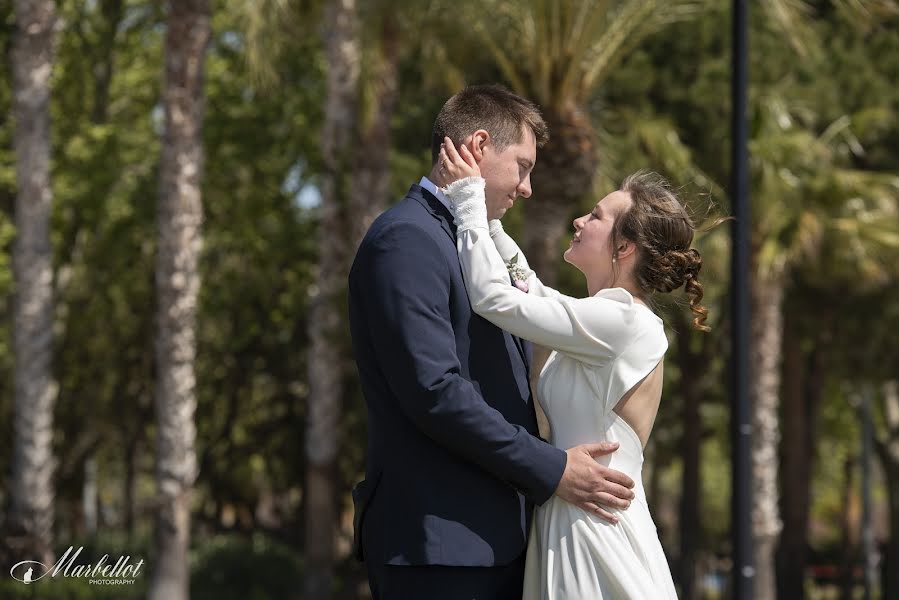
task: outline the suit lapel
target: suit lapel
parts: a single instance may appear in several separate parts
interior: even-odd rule
[[[454,247],[456,244],[456,228],[453,217],[445,205],[431,193],[426,189],[414,183],[410,192],[419,192],[413,195],[428,211],[440,224],[442,228],[452,240]]]
[[[518,350],[520,354],[529,378],[530,377],[529,372],[530,362],[528,358],[528,354],[525,349],[524,346],[526,342],[522,340],[513,334],[509,333]],[[510,285],[514,285],[510,274],[508,275],[509,279]]]
[[[456,228],[453,217],[445,205],[428,190],[416,184],[413,184],[409,194],[422,204],[429,213],[440,223],[441,227],[447,234],[455,247],[456,243]],[[529,378],[530,361],[528,357],[529,353],[525,348],[526,343],[510,333],[503,330],[504,335],[510,336],[521,357],[526,372]],[[512,285],[511,275],[509,280]]]

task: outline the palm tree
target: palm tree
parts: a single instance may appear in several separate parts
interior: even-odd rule
[[[346,174],[357,120],[357,100],[361,55],[356,0],[333,0],[327,5],[325,19],[328,72],[325,118],[322,133],[324,172],[321,178],[321,199],[318,240],[319,257],[315,273],[315,284],[308,315],[309,331],[308,377],[309,387],[306,438],[307,473],[305,490],[306,556],[305,598],[330,598],[334,564],[334,531],[336,522],[335,481],[339,419],[342,401],[342,364],[344,360],[338,345],[342,319],[336,302],[344,284],[346,256],[340,244],[333,244],[334,232],[341,230],[340,212],[348,196]]]
[[[895,378],[899,370],[899,350],[894,332],[899,324],[899,274],[896,250],[899,246],[899,233],[880,230],[879,236],[886,234],[894,239],[891,252],[879,255],[864,251],[871,263],[880,263],[876,268],[886,276],[873,284],[859,285],[858,273],[843,273],[843,277],[832,284],[835,292],[828,304],[832,305],[836,316],[828,325],[830,335],[844,344],[828,364],[829,373],[843,383],[844,397],[855,411],[860,423],[866,420],[863,394],[873,394],[872,419],[873,449],[883,469],[889,518],[889,530],[884,544],[881,565],[881,587],[879,598],[895,598],[899,589],[899,381]],[[896,221],[899,217],[899,201],[887,211],[868,215],[872,221]],[[848,254],[859,256],[861,247],[851,248]],[[858,558],[849,549],[849,562]],[[816,300],[821,298],[822,290],[816,290]]]
[[[406,20],[402,21],[392,14],[391,5],[395,8],[396,2],[370,2],[368,14],[363,15],[367,26],[361,40],[364,52],[360,71],[357,128],[352,174],[352,189],[366,191],[348,195],[347,221],[353,228],[348,256],[352,256],[375,217],[388,207],[390,190],[389,150],[391,143],[391,123],[396,107],[399,89],[398,64],[400,53],[401,36],[415,29],[409,22],[410,10],[404,13]]]
[[[415,2],[380,0],[369,0],[358,5],[354,2],[335,10],[330,3],[315,3],[302,7],[287,0],[262,0],[245,4],[247,52],[251,72],[262,86],[274,85],[280,79],[275,67],[279,57],[289,50],[281,40],[287,35],[311,35],[313,30],[304,25],[292,26],[297,13],[304,9],[307,20],[317,20],[323,4],[327,11],[326,45],[330,44],[329,60],[340,60],[352,54],[354,63],[349,72],[346,66],[337,66],[335,72],[349,75],[350,79],[339,84],[346,108],[337,111],[352,115],[344,124],[354,126],[353,130],[340,130],[340,146],[354,150],[339,158],[349,175],[351,189],[365,190],[365,194],[346,194],[346,204],[337,208],[349,225],[351,242],[341,251],[349,258],[373,220],[389,203],[391,121],[395,112],[399,89],[398,64],[404,37],[419,31],[424,14]],[[329,27],[336,21],[350,33],[338,34]],[[345,43],[344,53],[338,52],[340,43]],[[326,170],[333,166],[325,156]],[[353,138],[351,143],[344,139],[347,134]],[[335,240],[331,237],[328,244],[333,247]],[[329,98],[325,106],[333,108]]]
[[[780,440],[779,417],[783,331],[783,301],[790,276],[814,255],[826,236],[839,236],[844,240],[841,247],[869,249],[874,245],[892,245],[889,222],[868,223],[857,214],[846,214],[859,205],[869,210],[895,201],[896,191],[894,175],[856,170],[843,166],[839,150],[840,143],[850,138],[848,117],[839,119],[820,134],[815,133],[813,120],[794,111],[777,95],[768,95],[761,99],[754,119],[755,127],[750,145],[753,179],[753,217],[750,258],[753,281],[751,293],[751,361],[753,376],[750,393],[753,409],[752,471],[753,475],[753,531],[756,575],[755,598],[775,598],[774,553],[782,527],[778,503],[778,445]]]
[[[162,100],[165,118],[160,168],[160,194],[157,209],[158,240],[156,266],[157,313],[158,327],[155,349],[157,376],[156,393],[158,510],[156,520],[156,562],[148,595],[151,600],[178,600],[188,598],[189,576],[187,554],[189,545],[191,493],[196,476],[195,433],[194,413],[196,405],[194,364],[196,351],[196,314],[200,281],[198,262],[202,247],[202,228],[203,212],[200,189],[203,169],[202,125],[205,106],[203,88],[205,55],[211,32],[211,9],[209,0],[172,0],[168,5],[167,28],[165,40],[165,74]]]
[[[891,483],[888,487],[888,497],[890,520],[890,533],[889,542],[882,571],[883,577],[882,597],[887,598],[895,597],[899,586],[899,535],[899,476],[899,382],[893,380],[885,383],[882,388],[882,409],[884,417],[884,431],[875,437],[875,450],[884,468],[886,480]]]
[[[568,226],[569,218],[579,206],[583,197],[592,191],[599,163],[597,144],[588,103],[619,62],[647,36],[669,24],[693,15],[700,4],[694,0],[626,0],[610,1],[536,0],[517,4],[495,0],[478,10],[491,16],[488,26],[479,21],[478,27],[484,44],[491,52],[502,74],[516,92],[534,101],[541,107],[551,135],[532,176],[536,201],[526,203],[526,220],[529,225],[522,240],[531,265],[550,284],[555,283],[561,239]]]
[[[894,197],[879,203],[862,203],[858,198],[848,204],[837,223],[837,234],[822,245],[825,250],[815,270],[803,277],[809,281],[827,281],[827,289],[811,290],[817,302],[831,289],[827,304],[836,318],[828,321],[825,336],[843,342],[845,347],[831,359],[827,370],[846,382],[846,394],[862,422],[865,418],[858,386],[881,386],[876,409],[879,414],[875,420],[874,449],[885,474],[890,530],[881,565],[882,583],[881,598],[895,598],[899,589],[899,451],[899,389],[895,375],[899,370],[898,352],[893,333],[899,320],[898,288],[899,236],[895,223],[899,222],[899,173],[884,174],[894,180]]]
[[[501,0],[490,0],[471,8],[477,13],[458,13],[475,24],[479,42],[488,49],[502,75],[514,91],[539,105],[550,131],[550,140],[540,152],[532,177],[534,200],[525,203],[525,227],[522,238],[522,245],[532,267],[548,285],[557,285],[560,243],[583,199],[596,189],[600,168],[597,137],[590,114],[588,103],[624,56],[649,35],[671,23],[690,17],[701,3],[696,0],[584,0],[534,0],[518,3]],[[535,345],[531,387],[536,388],[536,381],[549,354],[547,349]],[[536,397],[541,434],[546,435],[550,426]]]
[[[899,246],[899,235],[891,225],[899,216],[889,201],[882,203],[863,202],[859,198],[847,203],[833,221],[834,226],[824,232],[815,258],[795,264],[784,307],[785,319],[783,347],[782,426],[789,433],[781,442],[783,528],[777,551],[778,597],[801,597],[804,589],[804,573],[808,557],[808,532],[811,485],[815,457],[816,427],[828,377],[850,379],[854,385],[862,378],[889,377],[892,372],[884,365],[884,373],[871,374],[872,366],[881,364],[880,356],[891,355],[886,335],[869,335],[857,344],[847,342],[860,332],[890,328],[882,322],[890,303],[870,300],[871,290],[879,290],[895,278],[896,250]],[[842,323],[848,314],[872,315],[872,311],[861,307],[864,301],[876,307],[876,319],[854,321],[835,331],[835,327],[821,327],[822,323]],[[846,349],[828,362],[825,350],[839,339]]]
[[[783,302],[787,284],[796,270],[809,268],[808,257],[817,249],[842,245],[862,251],[854,258],[856,273],[877,278],[877,268],[866,255],[871,247],[893,245],[892,232],[857,215],[847,218],[844,213],[854,204],[861,203],[870,216],[871,210],[862,200],[890,202],[896,191],[890,175],[854,170],[839,159],[839,146],[859,148],[848,128],[849,116],[838,119],[817,136],[814,132],[813,116],[788,109],[776,91],[761,100],[750,153],[753,164],[753,230],[750,265],[754,279],[751,294],[751,345],[753,425],[752,456],[753,482],[753,532],[756,574],[755,597],[768,600],[775,597],[774,551],[782,528],[778,506],[778,467],[780,363],[783,350],[795,351],[792,340],[783,340]],[[782,540],[781,587],[789,597],[801,592],[807,509],[799,505],[809,489],[799,490],[810,473],[808,446],[811,433],[803,426],[790,431],[796,442],[785,445],[785,466],[791,470],[786,477],[791,494],[787,513],[791,527],[801,527]],[[769,0],[760,3],[766,27],[775,28],[798,55],[808,58],[823,58],[823,43],[808,17],[814,10],[803,0]],[[897,13],[893,0],[865,3],[834,0],[835,7],[846,12],[851,23],[861,24],[876,15],[892,19]],[[795,394],[796,382],[789,381],[788,397],[792,402],[783,415],[791,423],[814,410],[815,395],[821,392],[818,382],[808,379],[803,390]],[[813,377],[820,356],[810,362],[808,378]]]
[[[307,366],[309,389],[306,427],[305,544],[307,562],[304,595],[309,598],[325,598],[330,595],[335,559],[334,535],[339,504],[336,467],[337,449],[340,439],[339,424],[344,396],[343,381],[349,356],[346,328],[342,324],[339,300],[343,293],[348,263],[371,222],[389,204],[389,154],[391,126],[399,89],[398,67],[401,35],[419,30],[412,22],[420,16],[415,3],[408,3],[407,10],[397,11],[397,3],[375,0],[358,4],[353,0],[334,0],[324,3],[325,43],[328,71],[322,139],[323,171],[320,177],[321,204],[319,208],[319,257],[315,268],[316,280],[310,304],[308,333],[310,344]],[[271,33],[279,30],[300,7],[287,1],[269,0],[247,4],[247,37],[251,67],[263,84],[276,82],[278,74],[271,66],[285,49],[272,40],[279,39]],[[348,236],[333,236],[337,230],[349,231]],[[306,10],[306,16],[318,18],[317,11]]]
[[[55,462],[52,450],[53,412],[58,386],[51,372],[54,298],[50,221],[52,198],[50,179],[50,84],[55,48],[56,7],[53,0],[16,0],[15,5],[16,26],[13,45],[13,114],[15,121],[14,139],[18,193],[15,208],[16,237],[13,250],[13,265],[16,288],[14,304],[14,433],[7,544],[13,556],[53,564],[52,536],[54,497],[53,477]]]
[[[899,368],[899,350],[894,333],[899,323],[899,235],[894,224],[899,218],[899,202],[893,201],[873,210],[856,202],[847,212],[843,226],[852,239],[859,232],[886,241],[889,247],[873,252],[870,244],[860,245],[845,244],[846,239],[827,247],[817,270],[803,279],[809,282],[819,282],[837,272],[838,277],[826,281],[826,287],[806,291],[818,305],[825,305],[834,313],[824,329],[819,318],[816,324],[831,339],[840,341],[841,345],[828,359],[826,369],[830,379],[843,383],[843,401],[853,408],[861,424],[866,420],[862,386],[873,392],[879,387],[880,393],[874,395],[873,435],[874,449],[883,469],[889,518],[889,530],[882,557],[880,598],[895,598],[899,589],[899,383],[896,378]]]
[[[625,131],[625,135],[613,136],[600,129],[600,144],[614,155],[600,169],[601,178],[614,186],[621,178],[621,173],[632,172],[647,162],[657,166],[678,186],[689,183],[682,194],[697,222],[698,234],[693,242],[704,257],[702,275],[705,291],[704,303],[711,309],[713,317],[712,326],[723,315],[713,305],[724,296],[723,283],[726,279],[727,228],[713,226],[718,220],[710,205],[724,196],[723,190],[695,162],[689,147],[682,142],[673,123],[664,118],[625,110],[613,115]],[[709,395],[711,378],[702,375],[709,372],[714,355],[721,350],[722,336],[698,334],[691,329],[689,311],[672,297],[658,299],[674,332],[672,345],[675,350],[672,357],[679,373],[673,393],[682,401],[680,453],[683,462],[679,511],[679,551],[674,574],[680,587],[680,597],[689,600],[699,597],[697,560],[701,546],[702,521],[701,449],[703,438],[701,411],[703,398]],[[640,157],[627,167],[621,164],[623,156]],[[620,175],[610,177],[610,164]],[[637,146],[638,151],[628,150],[627,145]]]
[[[815,450],[817,416],[821,403],[825,377],[822,367],[822,353],[818,348],[826,342],[819,333],[803,336],[800,314],[788,307],[786,312],[783,345],[782,426],[790,434],[782,440],[781,449],[783,473],[781,479],[783,496],[781,504],[784,526],[777,548],[777,598],[801,598],[804,594],[805,574],[808,558],[808,529],[811,499],[811,488]],[[814,339],[816,348],[807,353],[803,347],[803,340]],[[814,315],[820,320],[824,310]],[[815,305],[804,304],[804,311]],[[788,298],[788,306],[795,298]]]

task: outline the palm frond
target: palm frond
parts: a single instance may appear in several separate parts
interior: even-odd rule
[[[584,74],[587,61],[587,55],[595,45],[595,41],[602,36],[609,19],[610,1],[600,1],[598,2],[584,2],[578,18],[580,19],[572,28],[565,50],[565,61],[561,66],[562,73],[557,98],[569,98],[578,94],[578,88],[583,87],[580,81]]]
[[[622,4],[615,13],[599,38],[594,40],[585,57],[585,61],[590,65],[586,67],[582,80],[581,91],[591,90],[602,75],[608,72],[615,58],[621,51],[628,41],[641,36],[645,29],[645,25],[657,7],[657,2],[653,0],[639,0]]]
[[[822,216],[815,211],[805,210],[799,216],[796,229],[794,246],[796,256],[806,258],[814,258],[817,254],[826,230],[826,223]]]
[[[777,274],[792,265],[815,265],[820,262],[821,249],[826,249],[831,262],[840,266],[841,272],[855,271],[868,282],[880,281],[886,275],[885,265],[899,258],[899,175],[851,168],[845,165],[847,156],[836,150],[842,144],[848,144],[856,154],[863,150],[851,127],[852,119],[844,115],[829,123],[819,135],[794,115],[790,106],[781,96],[763,99],[755,120],[755,134],[751,142],[754,179],[753,200],[754,235],[757,251],[755,265],[761,275]],[[893,258],[887,260],[882,258],[888,254]]]
[[[773,237],[769,237],[762,240],[756,256],[756,272],[761,280],[769,280],[777,278],[785,271],[791,257],[789,253],[785,252],[779,240]]]
[[[287,37],[283,31],[283,24],[293,22],[295,16],[291,14],[292,10],[289,0],[243,0],[238,7],[243,14],[245,26],[244,37],[246,50],[245,55],[250,75],[256,84],[262,87],[274,86],[279,78],[274,67],[284,50]]]
[[[560,108],[567,102],[582,103],[625,54],[650,34],[671,23],[695,16],[712,0],[526,0],[519,2],[498,0],[483,0],[480,13],[490,15],[489,19],[473,18],[481,43],[486,47],[511,86],[529,97],[545,108]]]
[[[610,2],[609,0],[600,0],[596,2],[581,2],[577,4],[577,10],[570,11],[572,19],[567,29],[570,33],[565,48],[565,55],[573,60],[579,53],[578,48],[583,45],[583,40],[590,40],[594,38],[600,22],[608,10]]]
[[[899,19],[899,4],[894,0],[834,0],[834,4],[848,17],[849,22],[862,26],[880,25],[886,22]]]
[[[634,0],[620,5],[619,10],[615,12],[601,36],[594,38],[592,45],[585,55],[584,71],[579,92],[582,97],[586,97],[610,74],[613,67],[632,49],[641,43],[646,37],[668,25],[697,16],[705,3],[701,0]]]
[[[899,195],[899,173],[878,172],[846,168],[831,170],[829,177],[832,181],[832,185],[838,189],[844,190],[856,196],[883,199],[890,199],[895,200]]]
[[[712,196],[720,198],[724,196],[724,190],[706,173],[695,162],[690,149],[681,139],[675,126],[667,118],[644,118],[629,119],[629,123],[634,130],[641,145],[645,150],[650,164],[660,164],[667,173],[678,174],[679,183],[690,183],[708,191]]]
[[[812,7],[802,0],[762,0],[761,5],[769,20],[783,35],[796,52],[802,57],[816,57],[821,55],[821,43],[811,24]]]
[[[496,62],[500,70],[514,91],[522,95],[528,96],[528,88],[523,77],[519,72],[512,57],[500,47],[482,21],[478,21],[475,25],[476,32],[480,34],[480,38]]]
[[[465,72],[457,66],[459,64],[454,60],[450,59],[450,53],[441,37],[437,36],[426,36],[421,42],[422,59],[425,63],[433,67],[425,70],[424,76],[426,85],[430,88],[445,90],[447,95],[453,94],[464,88],[467,83]]]

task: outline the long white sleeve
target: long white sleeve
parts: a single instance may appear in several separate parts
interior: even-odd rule
[[[463,275],[473,310],[491,322],[515,335],[592,364],[602,364],[617,357],[632,342],[636,313],[632,297],[623,290],[605,290],[614,293],[579,299],[564,296],[548,297],[525,293],[510,285],[504,261],[490,237],[484,201],[484,179],[468,178],[453,183],[445,190],[456,208],[457,244]]]
[[[517,263],[528,275],[527,281],[528,287],[528,292],[537,296],[575,299],[548,286],[544,285],[535,272],[530,269],[528,262],[523,252],[513,238],[505,232],[500,220],[496,219],[489,221],[489,229],[491,238],[503,261],[507,263],[517,256]]]

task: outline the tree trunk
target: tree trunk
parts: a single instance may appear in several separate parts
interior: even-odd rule
[[[114,53],[116,34],[124,14],[124,0],[104,0],[101,4],[100,9],[104,16],[103,29],[101,39],[99,43],[99,58],[94,66],[94,102],[91,119],[95,123],[106,123],[109,103],[109,96],[114,66]]]
[[[782,304],[784,285],[782,275],[767,278],[757,277],[752,289],[751,362],[753,374],[750,393],[753,410],[753,437],[751,446],[753,504],[752,521],[755,567],[754,598],[758,600],[774,600],[776,593],[775,564],[774,560],[777,541],[782,528],[778,505],[778,472],[780,360],[782,351]]]
[[[683,400],[681,452],[683,461],[682,480],[682,492],[679,509],[680,551],[678,566],[678,581],[681,587],[681,600],[696,600],[699,596],[696,588],[697,556],[701,535],[700,453],[702,441],[702,425],[700,413],[701,395],[700,380],[696,375],[701,372],[702,357],[692,350],[690,324],[683,310],[678,305],[673,316],[676,330],[677,356],[681,376],[679,380],[680,394]]]
[[[135,532],[135,491],[136,471],[137,449],[139,436],[136,434],[128,437],[128,439],[123,440],[123,446],[125,449],[124,458],[124,477],[122,481],[123,489],[123,505],[124,516],[123,523],[129,542],[132,540]]]
[[[522,245],[530,266],[546,285],[556,286],[563,252],[562,241],[567,231],[573,232],[570,220],[581,208],[583,200],[591,193],[598,168],[597,146],[594,130],[585,107],[570,104],[557,109],[550,107],[541,107],[550,135],[549,141],[538,153],[538,159],[532,175],[533,197],[524,202],[525,226],[522,239]],[[549,425],[536,394],[539,375],[550,353],[548,349],[535,344],[531,369],[531,387],[534,391],[541,434],[545,437],[549,434]]]
[[[890,532],[882,562],[882,598],[899,598],[899,385],[895,380],[883,385],[883,400],[887,434],[885,438],[875,437],[875,449],[883,466],[888,494]]]
[[[851,600],[853,587],[853,571],[857,555],[856,538],[853,534],[853,516],[857,518],[858,514],[856,495],[850,492],[842,506],[840,522],[842,539],[842,548],[841,567],[839,579],[840,595],[841,600]],[[844,489],[851,490],[855,487],[854,476],[857,464],[857,457],[850,455],[845,459],[844,468]]]
[[[803,392],[804,375],[801,341],[795,328],[789,322],[784,334],[783,393],[782,415],[784,428],[789,434],[782,439],[783,490],[782,505],[784,527],[777,553],[777,577],[778,599],[801,598],[803,594],[804,568],[806,557],[806,535],[804,514],[808,491],[804,476],[805,430],[805,416]]]
[[[35,560],[48,564],[55,562],[52,547],[54,512],[53,476],[55,465],[52,446],[53,432],[53,413],[58,387],[51,370],[53,331],[53,274],[50,223],[52,196],[50,177],[50,83],[55,47],[56,12],[53,0],[15,0],[16,27],[12,49],[14,138],[17,188],[15,211],[16,237],[13,248],[13,266],[16,288],[13,313],[14,348],[14,434],[6,544],[13,558]]]
[[[196,407],[194,364],[196,351],[196,317],[200,280],[198,263],[202,248],[202,221],[201,184],[203,167],[202,124],[205,105],[203,87],[205,54],[211,32],[211,12],[209,0],[174,0],[169,3],[165,47],[165,77],[163,91],[165,122],[160,168],[161,185],[157,214],[158,243],[156,265],[157,319],[156,359],[157,479],[159,503],[156,519],[156,565],[152,575],[148,597],[152,600],[183,600],[189,597],[189,576],[187,555],[190,537],[190,500],[196,473],[194,412]]]
[[[98,527],[98,516],[99,512],[98,493],[97,459],[95,454],[91,454],[84,460],[84,473],[82,491],[82,511],[84,523],[84,533],[93,538],[96,536]]]
[[[311,600],[331,598],[335,556],[335,531],[337,523],[336,474],[336,455],[339,438],[338,427],[341,408],[342,364],[339,335],[342,319],[338,310],[338,294],[343,288],[348,248],[340,245],[334,232],[343,229],[340,217],[341,207],[345,206],[348,165],[352,138],[356,122],[356,104],[360,67],[360,48],[355,0],[334,0],[327,6],[326,41],[328,64],[328,88],[322,142],[325,172],[321,184],[322,200],[318,236],[319,255],[308,315],[310,348],[308,355],[308,371],[309,387],[306,440],[307,476],[305,491],[305,540],[306,570],[304,580],[304,597]]]
[[[530,265],[545,284],[555,286],[562,257],[562,239],[567,231],[572,231],[570,220],[581,208],[583,200],[591,193],[598,166],[595,135],[586,110],[582,107],[571,104],[558,109],[544,107],[544,118],[549,128],[550,139],[539,152],[537,164],[532,175],[533,183],[533,199],[525,201],[526,226],[523,238],[524,249]]]
[[[777,578],[778,598],[783,599],[801,598],[804,593],[804,575],[808,558],[808,533],[811,480],[814,456],[815,424],[822,387],[823,375],[820,371],[821,353],[813,350],[806,361],[801,348],[797,330],[788,326],[785,330],[784,351],[784,395],[783,418],[784,430],[790,433],[782,439],[783,497],[782,505],[784,524],[777,555]]]
[[[359,244],[373,221],[389,204],[390,180],[389,149],[391,145],[391,124],[398,96],[398,36],[393,18],[389,14],[382,17],[381,32],[378,51],[371,71],[368,75],[369,83],[374,89],[372,104],[360,113],[370,116],[361,118],[359,139],[355,144],[355,167],[353,171],[353,189],[365,192],[348,195],[348,212],[346,222],[350,223],[353,231],[352,245],[348,250],[348,258],[352,257]]]

